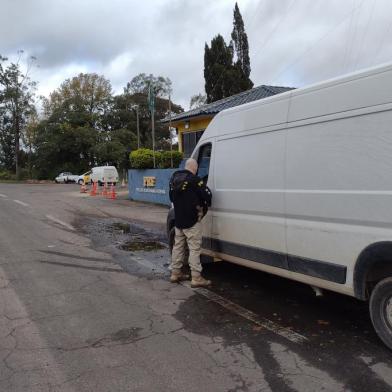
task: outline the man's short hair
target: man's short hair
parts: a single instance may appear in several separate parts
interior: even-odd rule
[[[186,160],[185,165],[185,169],[189,170],[193,172],[193,171],[197,171],[198,167],[198,164],[196,160],[192,158],[190,158]]]

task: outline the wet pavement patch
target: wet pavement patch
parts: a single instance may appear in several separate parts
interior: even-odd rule
[[[167,274],[166,268],[170,259],[170,253],[167,245],[168,241],[164,230],[154,229],[142,226],[140,223],[118,218],[101,218],[84,216],[73,224],[88,235],[92,242],[92,247],[96,250],[102,251],[111,254],[114,262],[121,266],[124,271],[133,275],[146,277],[148,279],[158,279]]]
[[[110,345],[112,343],[123,344],[127,344],[132,342],[138,339],[142,330],[142,328],[132,327],[130,328],[125,328],[99,339],[95,340],[88,340],[87,342],[90,347],[98,348],[106,345]]]
[[[142,240],[138,239],[140,240],[134,240],[128,241],[120,245],[119,248],[126,251],[154,251],[167,248],[166,247],[166,246],[159,242],[158,241]]]
[[[131,225],[128,223],[120,222],[116,222],[109,226],[112,230],[116,230],[122,232],[123,234],[127,234],[131,233]]]

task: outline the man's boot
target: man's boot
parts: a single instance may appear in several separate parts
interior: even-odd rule
[[[192,272],[192,276],[191,285],[192,288],[202,287],[206,287],[210,286],[212,282],[211,281],[204,278],[203,278],[199,272]]]
[[[173,269],[171,274],[170,281],[170,282],[174,283],[178,283],[182,281],[188,280],[190,277],[189,275],[184,273],[179,269]]]

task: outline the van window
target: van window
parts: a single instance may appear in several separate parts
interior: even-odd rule
[[[199,150],[198,159],[198,176],[202,178],[208,179],[209,169],[210,165],[211,151],[212,147],[211,143],[207,143],[209,144],[202,145]]]

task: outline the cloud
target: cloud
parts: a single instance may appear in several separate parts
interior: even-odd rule
[[[109,78],[115,92],[119,92],[133,76],[141,72],[169,77],[173,82],[173,99],[187,109],[191,95],[204,91],[203,65],[204,45],[220,32],[229,42],[232,25],[234,1],[222,0],[151,0],[143,2],[131,0],[2,0],[2,11],[0,15],[0,54],[14,57],[18,49],[24,49],[27,54],[37,56],[40,67],[32,75],[39,83],[39,92],[46,95],[59,86],[63,80],[80,72],[95,72]],[[294,86],[301,86],[390,60],[392,56],[392,44],[389,39],[392,32],[392,24],[390,20],[392,5],[388,0],[355,0],[343,2],[339,0],[238,0],[239,6],[243,16],[249,40],[252,72],[251,76],[255,84],[276,84]]]

